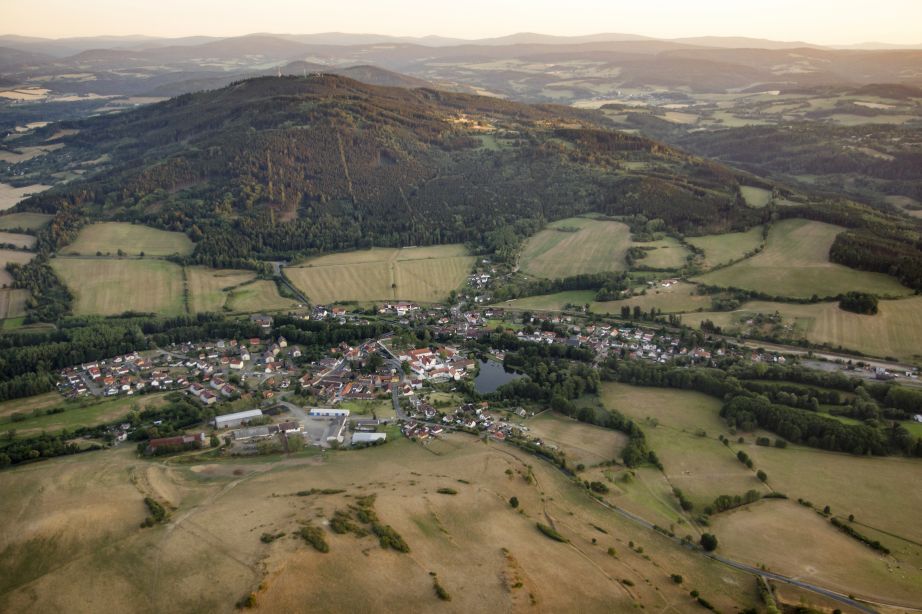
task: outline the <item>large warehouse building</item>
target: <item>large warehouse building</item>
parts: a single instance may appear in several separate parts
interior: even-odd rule
[[[250,410],[223,415],[215,417],[214,422],[215,427],[219,429],[237,427],[255,418],[261,417],[263,414],[261,410],[257,409]]]

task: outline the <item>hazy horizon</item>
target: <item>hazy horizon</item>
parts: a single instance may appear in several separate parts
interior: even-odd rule
[[[335,4],[272,0],[264,0],[256,10],[249,2],[210,0],[164,0],[155,4],[127,3],[115,0],[87,0],[79,4],[64,0],[4,0],[0,12],[4,34],[53,38],[108,36],[144,36],[174,38],[193,36],[231,37],[257,33],[296,34],[340,32],[413,37],[436,36],[467,39],[490,38],[525,32],[562,36],[575,36],[602,33],[634,34],[658,38],[678,38],[703,36],[760,38],[781,41],[799,41],[823,45],[847,45],[871,42],[898,45],[921,44],[922,3],[915,0],[880,0],[871,6],[861,0],[818,1],[762,0],[743,3],[724,0],[701,0],[697,2],[666,0],[653,6],[616,1],[571,0],[563,12],[558,2],[535,0],[525,8],[507,0],[472,0],[463,4],[401,0],[385,3],[360,0]]]

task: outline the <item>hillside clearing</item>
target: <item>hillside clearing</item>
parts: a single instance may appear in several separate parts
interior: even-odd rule
[[[21,234],[6,232],[0,232],[0,244],[14,245],[15,247],[28,249],[33,247],[36,242],[36,238],[31,235]]]
[[[21,187],[16,187],[4,183],[0,183],[0,212],[11,208],[26,198],[30,195],[42,192],[50,188],[51,186],[37,184]]]
[[[30,261],[35,257],[35,253],[6,249],[0,249],[0,288],[10,286],[13,282],[13,278],[5,268],[8,263],[24,264]]]
[[[272,280],[256,280],[233,289],[228,293],[226,305],[228,311],[242,313],[249,313],[259,311],[270,311],[281,310],[296,307],[297,303],[293,300],[280,296],[277,285]]]
[[[556,221],[527,240],[521,254],[520,266],[523,273],[549,278],[560,278],[585,273],[620,271],[626,268],[624,258],[627,250],[631,245],[631,235],[628,226],[619,222],[577,217]]]
[[[741,259],[758,248],[762,241],[762,226],[756,226],[745,232],[729,233],[718,235],[709,235],[687,238],[688,243],[704,251],[704,259],[703,264],[706,268],[710,268],[733,261]]]
[[[225,269],[211,269],[199,266],[186,267],[186,278],[190,296],[190,308],[192,312],[222,312],[231,289],[256,278],[256,273],[252,271]]]
[[[310,259],[299,265],[285,268],[285,274],[296,287],[316,303],[328,303],[340,301],[369,301],[408,300],[422,302],[436,302],[444,300],[452,290],[460,288],[470,272],[475,257],[466,255],[466,249],[460,244],[417,248],[388,249],[378,248],[326,255]]]
[[[74,312],[78,315],[96,314],[101,315],[114,315],[129,311],[167,315],[177,315],[185,313],[181,266],[168,261],[144,259],[139,260],[64,258],[52,259],[53,268],[75,296]]]
[[[8,288],[4,289],[0,289],[0,321],[10,318],[17,318],[25,315],[26,309],[26,302],[30,295],[29,290],[23,289],[15,289]]]
[[[754,208],[762,208],[768,205],[771,201],[772,195],[772,191],[762,188],[747,186],[740,186],[740,191],[747,205]]]
[[[796,219],[779,221],[771,228],[763,251],[752,257],[720,270],[700,276],[694,280],[711,285],[752,290],[775,296],[785,296],[800,298],[835,296],[853,290],[857,290],[888,296],[902,296],[911,292],[894,278],[883,274],[860,271],[829,262],[829,250],[835,238],[844,228],[826,223]]]
[[[591,303],[591,311],[597,313],[607,313],[618,314],[623,306],[633,307],[638,306],[646,313],[654,308],[664,313],[679,313],[710,308],[714,296],[696,294],[697,285],[684,282],[677,282],[668,287],[663,287],[658,284],[654,287],[647,288],[645,294],[639,294],[622,300]]]
[[[137,224],[114,222],[103,222],[89,225],[81,229],[75,241],[62,249],[60,253],[90,256],[98,253],[115,255],[119,250],[128,255],[165,256],[175,254],[186,255],[191,253],[193,249],[192,241],[183,233],[165,231]]]

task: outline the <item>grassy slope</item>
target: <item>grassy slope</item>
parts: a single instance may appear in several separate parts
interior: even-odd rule
[[[53,216],[48,214],[26,212],[24,213],[16,213],[0,216],[0,229],[4,230],[17,228],[36,229],[40,228],[50,222]]]
[[[625,270],[624,256],[631,243],[630,232],[627,226],[619,222],[593,220],[586,218],[569,218],[555,222],[529,239],[522,250],[520,266],[523,273],[550,278],[566,277],[582,273],[590,273]],[[579,228],[579,232],[564,232],[556,228]]]
[[[759,301],[745,303],[740,310],[732,312],[709,312],[688,315],[684,318],[687,323],[696,325],[706,318],[731,331],[739,327],[739,322],[757,313],[770,314],[779,312],[786,322],[795,324],[795,334],[804,336],[811,342],[826,343],[878,356],[892,356],[904,359],[917,357],[922,351],[922,297],[910,297],[905,299],[880,301],[878,314],[871,316],[842,311],[835,302],[802,305]]]
[[[116,254],[119,249],[130,255],[136,255],[142,252],[149,256],[164,256],[176,253],[181,255],[190,254],[194,248],[190,239],[182,233],[165,231],[141,225],[116,222],[104,222],[90,225],[82,228],[75,241],[61,250],[62,254],[94,255],[98,252]]]
[[[758,247],[762,239],[762,227],[758,226],[744,232],[686,238],[688,242],[704,251],[704,265],[709,268],[743,258],[748,253]]]
[[[726,268],[698,277],[697,280],[711,285],[736,287],[758,291],[777,296],[809,297],[815,294],[822,296],[833,296],[852,290],[859,290],[886,295],[905,295],[910,291],[892,277],[882,274],[859,271],[828,262],[828,253],[836,235],[845,230],[840,227],[819,222],[793,219],[780,221],[771,228],[764,250],[755,256]]]

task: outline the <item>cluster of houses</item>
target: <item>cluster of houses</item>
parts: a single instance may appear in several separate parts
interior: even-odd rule
[[[146,358],[135,352],[63,369],[60,373],[58,388],[63,395],[70,398],[87,395],[100,396],[133,395],[146,389],[155,391],[177,389],[186,385],[186,380],[181,376],[174,375],[166,360],[160,357]]]
[[[398,354],[399,361],[408,363],[411,372],[417,381],[459,381],[473,371],[477,361],[467,358],[454,347],[442,346],[435,350],[426,347],[403,351]]]

